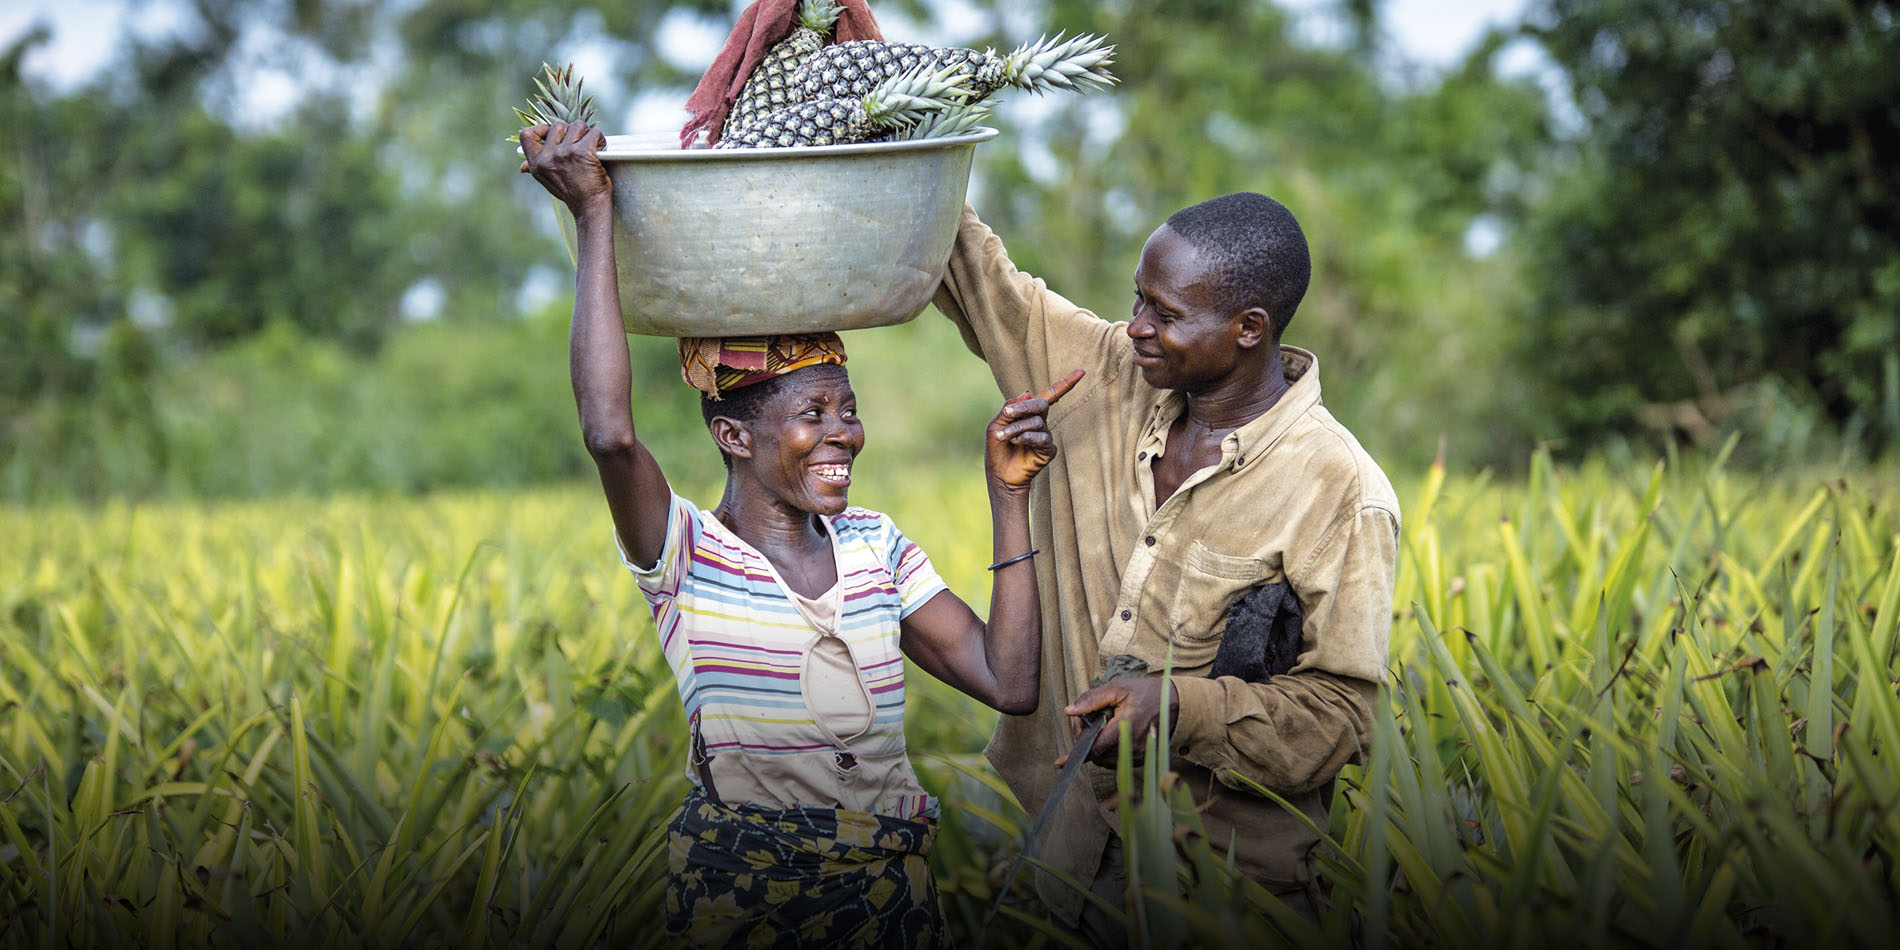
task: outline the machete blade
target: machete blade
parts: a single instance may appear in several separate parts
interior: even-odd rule
[[[997,912],[1025,862],[1040,852],[1042,835],[1093,749],[1095,742],[1107,723],[1109,710],[1094,711],[1082,718],[1082,729],[1055,781],[1053,788],[1042,809],[1026,834],[1024,846],[1000,886],[984,918],[982,926],[986,928]]]

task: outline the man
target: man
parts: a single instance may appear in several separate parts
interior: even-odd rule
[[[1279,341],[1307,287],[1311,265],[1304,236],[1289,210],[1264,195],[1234,193],[1182,210],[1153,233],[1142,250],[1129,322],[1113,324],[1079,308],[1012,265],[1001,243],[968,207],[936,302],[1009,395],[1080,366],[1089,379],[1047,418],[1062,451],[1032,491],[1032,526],[1044,615],[1042,697],[1035,715],[1002,718],[985,753],[1032,815],[1052,792],[1055,761],[1073,742],[1069,717],[1106,707],[1114,714],[1043,841],[1047,861],[1120,904],[1122,884],[1112,768],[1120,719],[1138,739],[1155,726],[1163,701],[1171,704],[1170,766],[1191,788],[1211,843],[1251,878],[1302,908],[1314,835],[1301,820],[1249,787],[1249,780],[1276,792],[1324,828],[1336,774],[1364,756],[1387,653],[1399,525],[1399,507],[1387,477],[1322,405],[1317,358]],[[1263,683],[1207,676],[1222,640],[1224,612],[1237,595],[1284,580],[1296,596],[1305,619],[1295,666]],[[1050,875],[1038,874],[1038,892],[1054,913],[1099,942],[1116,939],[1104,915]],[[1088,686],[1116,653],[1147,661],[1151,676]]]

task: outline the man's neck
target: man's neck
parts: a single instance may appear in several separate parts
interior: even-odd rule
[[[1271,347],[1258,371],[1250,373],[1237,372],[1212,389],[1202,393],[1185,393],[1187,400],[1186,421],[1195,428],[1210,432],[1229,432],[1241,427],[1265,414],[1284,396],[1290,386],[1285,374],[1278,344]]]

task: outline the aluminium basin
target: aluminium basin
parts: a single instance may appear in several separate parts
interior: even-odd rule
[[[616,260],[623,317],[629,333],[663,336],[718,336],[856,329],[904,323],[922,312],[942,279],[966,194],[975,145],[999,134],[984,127],[958,136],[913,141],[766,149],[679,149],[670,136],[608,136],[600,156],[612,179]]]

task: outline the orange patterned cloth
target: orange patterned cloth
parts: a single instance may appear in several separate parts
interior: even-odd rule
[[[841,338],[834,332],[727,337],[687,337],[678,340],[683,377],[687,384],[716,400],[724,392],[753,384],[809,366],[823,363],[842,364],[847,360]]]

